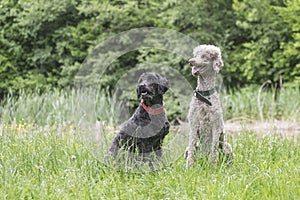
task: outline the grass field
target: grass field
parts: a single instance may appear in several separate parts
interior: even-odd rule
[[[231,166],[220,162],[216,170],[212,169],[206,161],[198,161],[192,169],[186,171],[183,156],[185,146],[183,141],[176,142],[175,138],[178,133],[174,128],[166,139],[164,145],[167,153],[173,152],[173,148],[179,149],[175,157],[158,171],[128,172],[106,165],[103,158],[94,154],[95,147],[86,142],[86,133],[96,131],[84,121],[93,121],[102,113],[102,119],[106,119],[104,135],[109,142],[118,128],[113,124],[115,115],[113,111],[118,106],[113,99],[106,98],[100,93],[86,91],[83,96],[73,92],[67,95],[57,92],[48,93],[41,96],[33,94],[24,94],[17,98],[11,97],[1,104],[0,129],[0,199],[300,199],[300,139],[296,134],[291,138],[279,137],[267,135],[258,135],[254,132],[244,130],[228,135],[228,141],[232,144],[235,155],[235,161]],[[235,93],[230,104],[231,110],[226,111],[228,116],[243,117],[260,116],[258,111],[252,108],[256,105],[250,102],[252,96]],[[281,110],[287,111],[281,113],[282,119],[299,120],[299,105],[299,98],[292,105],[281,103]],[[272,100],[269,104],[265,102],[263,112],[266,117],[270,111]],[[89,112],[85,112],[82,107],[88,108]],[[247,113],[247,116],[242,116],[241,113]],[[297,90],[293,96],[299,95]],[[238,112],[238,108],[244,111]],[[253,113],[248,109],[253,109]]]

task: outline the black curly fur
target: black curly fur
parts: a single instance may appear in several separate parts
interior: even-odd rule
[[[119,149],[123,149],[130,152],[144,155],[153,152],[160,157],[162,153],[162,144],[165,137],[169,132],[170,124],[166,116],[165,111],[157,115],[151,115],[140,105],[136,110],[132,117],[126,122],[124,124],[120,131],[113,140],[109,150],[115,157],[118,153]],[[147,72],[149,73],[144,73],[140,76],[137,87],[137,97],[140,98],[141,96],[145,104],[149,107],[155,108],[163,106],[163,94],[167,91],[169,87],[167,79],[156,73],[151,73]]]

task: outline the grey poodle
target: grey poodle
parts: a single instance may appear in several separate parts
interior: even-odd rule
[[[196,149],[199,150],[198,155],[201,157],[210,155],[210,160],[214,166],[215,166],[219,156],[219,152],[228,156],[232,155],[232,149],[230,145],[224,141],[224,124],[222,110],[218,94],[215,88],[216,75],[223,67],[223,62],[221,56],[221,52],[218,47],[211,45],[201,45],[194,48],[193,53],[194,57],[189,60],[189,62],[192,67],[192,75],[198,78],[196,91],[194,91],[194,95],[190,104],[188,118],[190,129],[189,140],[189,144],[186,150],[185,155],[187,167],[190,167],[194,162]]]
[[[122,149],[134,155],[138,155],[139,160],[151,162],[151,157],[161,157],[162,153],[162,144],[165,137],[169,132],[170,124],[165,113],[163,102],[163,95],[169,88],[168,80],[157,73],[147,72],[140,76],[136,90],[138,98],[141,98],[141,102],[132,117],[128,121],[124,123],[120,131],[113,140],[109,151],[116,157],[120,149]]]

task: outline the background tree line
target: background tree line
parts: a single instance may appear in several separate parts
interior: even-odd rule
[[[140,27],[159,27],[172,29],[190,36],[200,43],[214,44],[222,48],[225,66],[222,72],[226,86],[231,87],[239,87],[255,83],[260,84],[267,80],[278,81],[280,77],[288,84],[300,86],[300,0],[217,0],[213,1],[205,0],[192,1],[178,0],[141,0],[137,1],[129,0],[0,0],[0,95],[2,96],[10,90],[14,91],[25,88],[63,88],[72,86],[74,75],[90,51],[100,42],[118,33]],[[111,71],[103,76],[101,82],[103,87],[112,87],[120,75],[124,74],[124,69],[133,68],[144,59],[153,62],[162,62],[178,70],[184,75],[190,78],[190,69],[185,60],[156,49],[148,50],[137,50],[122,56],[110,66]]]

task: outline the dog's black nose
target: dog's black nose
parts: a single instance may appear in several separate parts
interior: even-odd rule
[[[146,88],[146,84],[140,84],[137,86],[141,89],[145,89]]]
[[[195,63],[196,62],[194,58],[190,59],[188,61],[191,66],[193,66]]]

